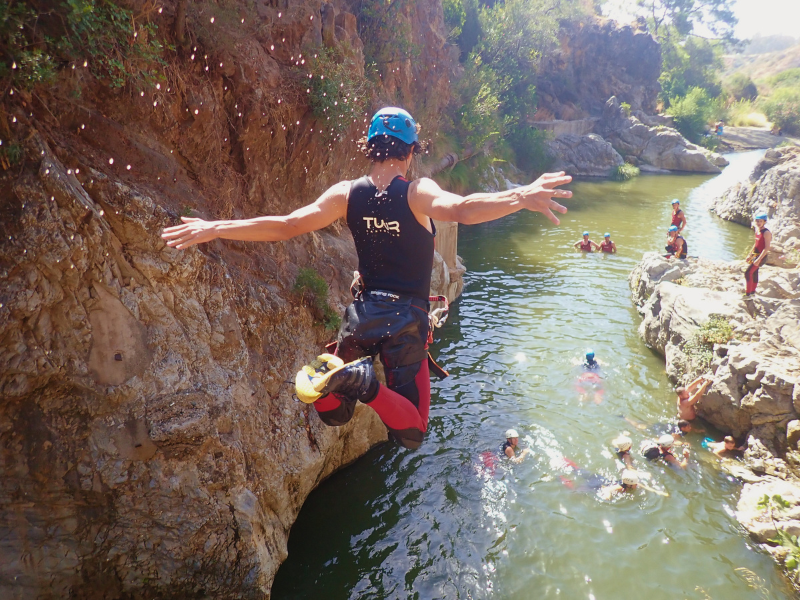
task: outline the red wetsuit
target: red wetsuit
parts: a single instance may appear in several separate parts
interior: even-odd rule
[[[750,264],[745,272],[746,288],[746,293],[751,294],[755,292],[758,284],[758,274],[759,266],[756,261],[756,260],[765,249],[766,247],[766,241],[763,234],[770,230],[763,228],[755,234],[755,244],[753,254],[755,255],[754,262]]]
[[[601,242],[600,247],[602,252],[612,253],[613,251],[613,243],[610,241],[605,241]]]
[[[583,251],[588,252],[592,252],[592,246],[591,241],[581,241],[580,244],[580,250]]]
[[[683,212],[680,208],[677,212],[673,213],[672,218],[671,225],[679,227],[681,226],[683,219]]]

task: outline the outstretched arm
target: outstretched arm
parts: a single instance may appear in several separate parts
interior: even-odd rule
[[[271,216],[240,220],[206,221],[201,219],[182,217],[183,224],[167,228],[162,233],[162,238],[166,240],[168,246],[183,249],[193,245],[211,241],[218,238],[245,241],[281,241],[328,226],[337,219],[346,215],[347,201],[351,182],[344,181],[332,186],[317,199],[314,203],[298,209],[286,216]]]
[[[600,245],[593,241],[590,241],[591,244],[594,249],[595,250],[599,250],[601,249]]]
[[[708,387],[712,382],[708,380],[705,380],[698,390],[690,397],[686,403],[686,406],[694,406],[701,399]]]
[[[415,181],[409,191],[409,204],[413,212],[431,217],[436,220],[473,224],[494,220],[523,209],[542,213],[556,225],[559,221],[552,211],[566,213],[567,209],[552,198],[570,198],[573,192],[556,188],[572,181],[571,177],[561,172],[545,174],[531,184],[503,192],[491,193],[477,193],[465,197],[442,190],[433,180],[425,178]]]

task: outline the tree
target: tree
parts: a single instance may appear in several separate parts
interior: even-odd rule
[[[733,29],[738,22],[731,8],[733,0],[636,0],[641,13],[648,21],[654,36],[660,41],[676,36],[681,40],[689,36],[709,37],[728,42],[734,42]]]

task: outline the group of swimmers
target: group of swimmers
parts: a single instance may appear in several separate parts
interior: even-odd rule
[[[574,248],[578,249],[584,252],[588,252],[599,251],[607,253],[616,253],[617,249],[615,243],[611,240],[610,233],[606,232],[604,235],[604,240],[599,244],[590,239],[590,234],[588,231],[584,231],[582,235],[582,239],[578,241],[574,244]]]
[[[696,406],[712,383],[710,379],[700,376],[686,386],[677,388],[677,398],[676,402],[678,421],[674,423],[664,423],[651,426],[626,418],[631,425],[640,430],[648,430],[659,435],[656,439],[649,437],[642,440],[639,449],[641,456],[649,461],[662,460],[670,467],[682,470],[687,467],[690,454],[688,444],[682,438],[692,432],[703,432],[692,424],[697,417]],[[582,487],[595,492],[605,499],[641,488],[662,495],[666,494],[642,484],[640,480],[649,475],[636,470],[632,453],[633,441],[628,432],[624,432],[611,442],[622,467],[619,480],[611,481],[602,476],[580,468],[568,459],[564,458],[565,466],[583,479]],[[521,463],[530,452],[530,448],[522,449],[519,455],[519,434],[514,428],[506,431],[506,440],[501,447],[501,452],[514,463]],[[727,435],[721,442],[715,442],[707,437],[702,444],[718,457],[732,456],[746,448],[737,446],[735,439]],[[583,368],[588,371],[599,368],[599,363],[590,349],[586,354]],[[675,445],[684,445],[683,450],[677,454],[675,450]],[[574,482],[562,478],[569,487],[574,487]]]

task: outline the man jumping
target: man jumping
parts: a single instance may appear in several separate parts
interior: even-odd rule
[[[219,238],[248,241],[280,241],[323,228],[344,217],[354,237],[361,275],[356,283],[353,303],[346,309],[335,354],[323,354],[302,369],[296,379],[298,397],[306,403],[313,403],[323,423],[340,427],[351,419],[358,400],[374,408],[398,443],[412,449],[420,446],[427,428],[430,403],[430,383],[427,356],[429,298],[435,235],[433,219],[470,224],[491,221],[523,209],[542,213],[556,225],[560,222],[553,212],[567,213],[567,209],[552,198],[571,198],[572,192],[556,188],[572,180],[562,172],[545,174],[529,185],[498,193],[478,193],[464,197],[444,191],[431,179],[423,178],[412,181],[405,179],[413,158],[424,149],[418,138],[418,125],[407,111],[389,106],[374,114],[366,137],[359,140],[359,147],[373,163],[369,174],[357,180],[337,182],[314,202],[286,216],[270,216],[241,220],[209,221],[182,216],[183,224],[165,229],[162,235],[169,246],[180,249]],[[387,386],[380,385],[375,375],[371,358],[379,353],[385,367]]]

